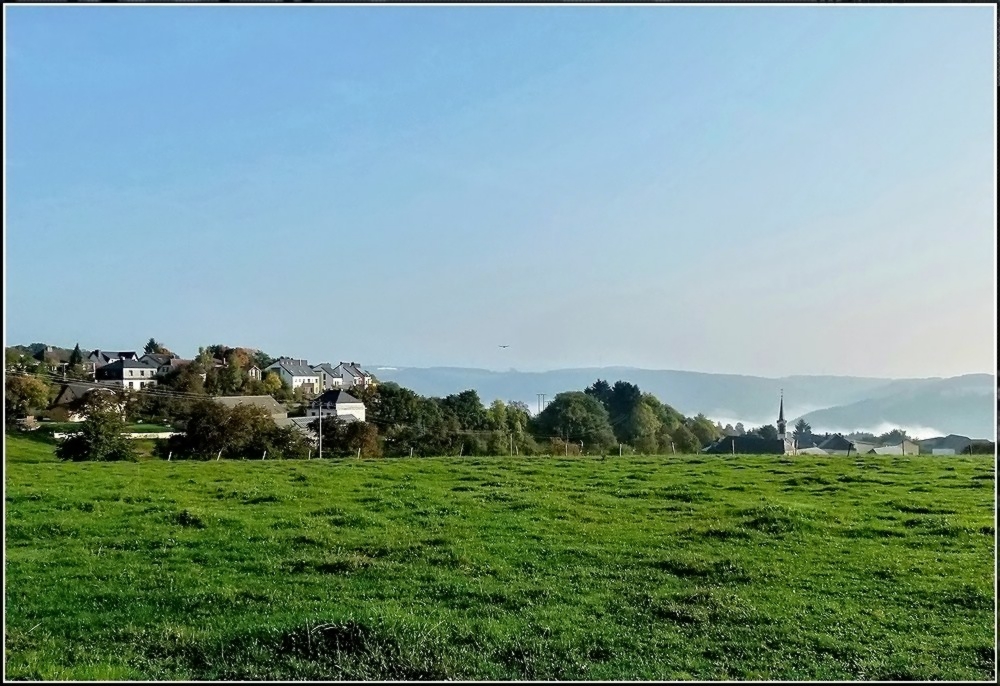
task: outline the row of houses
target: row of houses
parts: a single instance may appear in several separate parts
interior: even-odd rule
[[[192,362],[171,354],[147,353],[139,357],[135,351],[104,351],[97,349],[90,352],[85,359],[84,364],[94,380],[107,383],[117,387],[136,390],[155,385],[158,377]],[[275,371],[294,391],[300,389],[307,395],[314,396],[327,391],[370,387],[375,379],[356,362],[340,362],[336,367],[327,362],[311,366],[306,360],[283,357],[263,369],[255,365],[246,370],[249,378],[260,381],[266,371]],[[225,360],[215,360],[215,367],[225,367]]]
[[[320,417],[346,422],[359,421],[366,422],[366,408],[361,400],[340,389],[336,389],[325,392],[307,402],[305,409],[305,416],[289,418],[287,407],[269,395],[253,396],[205,396],[227,407],[231,408],[241,405],[255,406],[265,410],[279,426],[293,425],[303,428]],[[84,397],[93,392],[113,391],[121,387],[104,382],[71,381],[62,384],[52,404],[51,410],[59,413],[59,419],[74,422],[83,421],[85,417],[82,412]]]
[[[328,391],[368,387],[374,384],[374,376],[363,370],[357,362],[341,362],[336,366],[326,363],[311,365],[304,359],[280,358],[263,371],[275,371],[293,390],[302,389],[307,395],[316,395]]]

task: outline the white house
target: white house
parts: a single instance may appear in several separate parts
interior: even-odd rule
[[[319,375],[320,381],[320,386],[324,391],[329,390],[334,390],[342,388],[343,384],[343,378],[330,363],[322,363],[311,368]]]
[[[136,360],[120,359],[97,368],[95,372],[95,380],[104,382],[127,389],[140,390],[148,386],[154,386],[158,383],[155,378],[158,372],[158,366]]]
[[[301,388],[307,393],[317,393],[321,390],[319,375],[307,364],[306,360],[301,360],[289,358],[281,358],[263,370],[266,371],[275,371],[294,390]]]
[[[363,370],[357,362],[345,362],[341,361],[333,370],[334,375],[342,379],[342,387],[346,388],[359,387],[364,388],[374,383],[374,377],[369,373]]]
[[[157,375],[164,375],[180,367],[191,363],[193,360],[185,360],[180,358],[176,355],[170,354],[148,353],[140,357],[138,361],[157,367]]]
[[[308,406],[306,412],[306,417],[330,417],[345,421],[365,421],[365,407],[362,401],[341,390],[329,390],[311,401]]]

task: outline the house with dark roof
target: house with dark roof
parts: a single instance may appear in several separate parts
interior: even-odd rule
[[[289,384],[293,391],[301,388],[306,394],[314,394],[320,392],[320,381],[319,376],[308,364],[305,360],[290,358],[280,358],[272,364],[266,367],[264,371],[274,371]]]
[[[344,380],[340,373],[336,371],[334,367],[329,363],[322,363],[312,367],[319,377],[320,381],[320,388],[325,391],[338,389],[342,388]]]
[[[355,387],[359,387],[364,388],[370,385],[374,384],[374,377],[369,373],[363,370],[357,362],[345,362],[341,361],[333,371],[335,376],[339,376],[342,380],[341,387],[347,389]]]
[[[102,391],[109,392],[115,390],[113,386],[89,382],[68,382],[61,385],[58,392],[49,409],[48,416],[57,421],[82,422],[85,418],[82,412],[85,396],[95,391]]]
[[[133,351],[103,351],[99,349],[95,349],[88,354],[85,361],[93,364],[97,368],[118,360],[138,360],[137,354]]]
[[[122,388],[137,390],[150,386],[154,386],[158,383],[155,378],[158,370],[154,365],[130,359],[119,359],[103,365],[95,370],[95,377],[97,381],[109,382]]]
[[[345,421],[365,421],[366,413],[365,407],[362,401],[343,390],[336,389],[327,391],[310,402],[306,411],[306,417],[330,417]]]
[[[318,433],[310,426],[313,422],[317,421],[317,417],[289,417],[291,418],[276,419],[275,422],[279,428],[292,427],[314,446],[318,443]]]
[[[188,360],[180,359],[177,355],[173,354],[148,353],[140,357],[139,361],[157,367],[157,376],[161,376],[170,372],[186,364],[190,364],[193,360]]]
[[[972,439],[965,436],[953,434],[947,436],[930,438],[918,441],[920,454],[935,454],[939,455],[960,454],[967,449],[972,443]]]
[[[781,455],[786,453],[786,444],[784,440],[778,439],[766,439],[754,434],[746,434],[741,436],[725,436],[705,448],[703,452],[710,454],[762,454]]]

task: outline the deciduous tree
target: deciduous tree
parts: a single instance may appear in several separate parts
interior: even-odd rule
[[[49,389],[47,384],[37,377],[21,373],[19,374],[7,374],[5,384],[5,406],[6,416],[10,419],[25,417],[32,410],[42,410],[48,405]]]
[[[135,460],[136,452],[132,443],[124,434],[126,426],[121,410],[116,406],[117,398],[111,394],[98,392],[87,394],[86,417],[77,434],[66,439],[56,447],[56,456],[61,460],[83,461],[87,460],[104,461]]]

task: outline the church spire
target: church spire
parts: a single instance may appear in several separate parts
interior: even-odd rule
[[[777,432],[780,438],[784,440],[786,432],[786,422],[784,418],[783,403],[783,389],[781,389],[781,393],[779,407],[779,416],[777,422]]]

